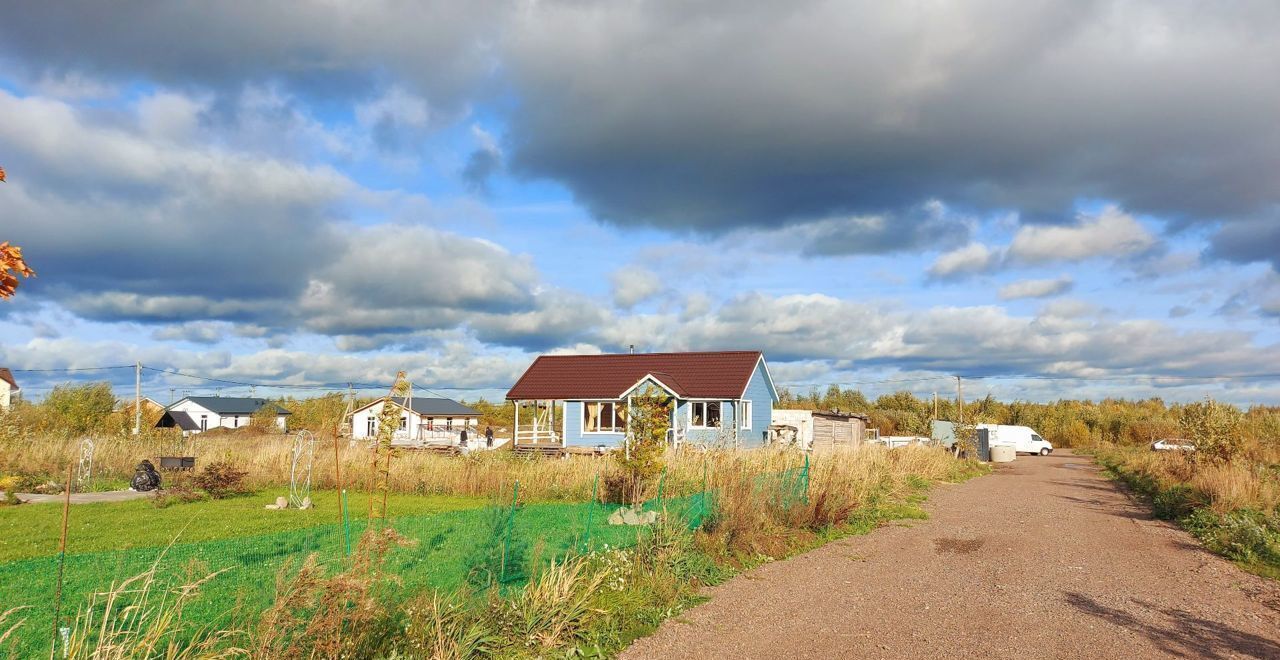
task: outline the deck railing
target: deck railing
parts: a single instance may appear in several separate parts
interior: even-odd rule
[[[557,432],[547,429],[517,429],[515,432],[515,445],[559,445],[563,443]]]

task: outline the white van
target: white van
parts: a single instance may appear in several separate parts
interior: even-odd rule
[[[979,424],[976,428],[988,430],[989,446],[1013,446],[1016,452],[1034,454],[1045,456],[1051,453],[1053,449],[1052,445],[1029,427],[1023,426],[984,424]]]

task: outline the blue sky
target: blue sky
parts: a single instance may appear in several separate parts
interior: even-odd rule
[[[131,363],[232,381],[276,384],[387,383],[403,368],[419,386],[466,396],[499,396],[537,353],[642,350],[764,349],[780,384],[803,390],[837,382],[870,391],[949,391],[953,374],[969,377],[968,394],[1039,400],[1114,396],[1280,403],[1280,172],[1279,10],[1269,3],[1098,2],[861,3],[464,3],[155,7],[110,12],[93,3],[9,8],[0,31],[0,161],[10,178],[0,189],[0,238],[21,245],[39,275],[0,308],[0,364],[17,372],[30,398],[67,379],[110,378],[124,393],[133,387],[130,371],[56,372]],[[146,393],[245,393],[248,388],[147,372]]]

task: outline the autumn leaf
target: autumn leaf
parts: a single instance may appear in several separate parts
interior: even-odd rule
[[[0,182],[5,182],[6,180],[5,172],[3,168],[4,167],[0,167]]]
[[[25,262],[20,247],[11,245],[8,241],[0,242],[0,299],[12,298],[18,285],[18,275],[24,278],[35,276],[35,272]]]

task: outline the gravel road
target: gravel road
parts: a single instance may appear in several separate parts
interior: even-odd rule
[[[1063,452],[1047,457],[1022,456],[986,477],[934,488],[926,505],[931,519],[890,525],[866,536],[841,540],[795,558],[765,565],[708,591],[711,601],[663,624],[653,636],[638,641],[621,656],[628,659],[707,658],[1017,658],[1280,657],[1280,584],[1253,576],[1200,548],[1192,537],[1153,516],[1102,475],[1090,459]]]

